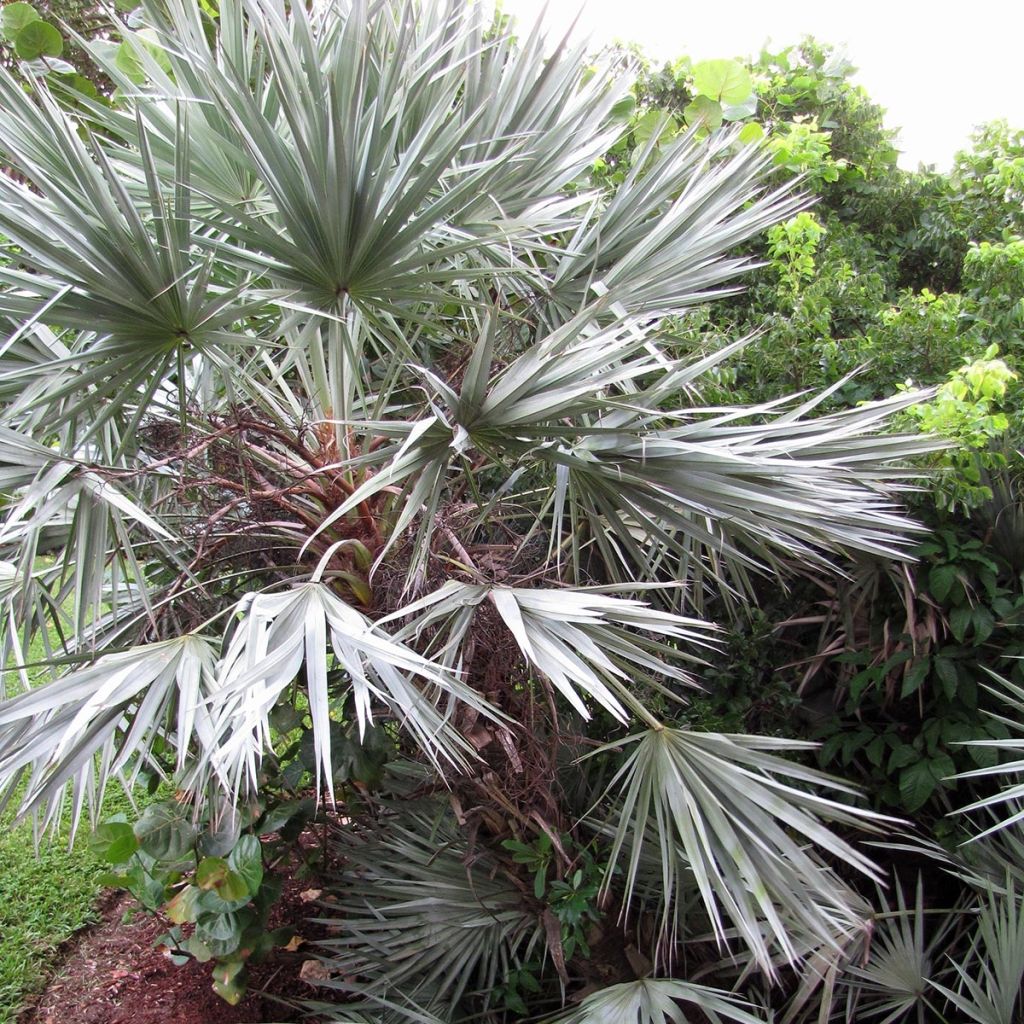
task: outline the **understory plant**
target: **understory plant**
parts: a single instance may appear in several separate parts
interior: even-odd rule
[[[166,778],[175,788],[173,835],[111,822],[96,841],[130,886],[195,933],[170,935],[177,952],[218,959],[220,991],[240,995],[245,960],[265,945],[264,836],[288,827],[288,801],[319,800],[331,829],[321,1011],[334,1020],[505,1021],[548,1012],[563,1021],[764,1020],[787,1004],[790,1016],[826,1014],[851,965],[869,963],[875,885],[886,873],[859,838],[893,826],[860,805],[854,787],[811,766],[809,741],[695,728],[687,705],[724,649],[710,612],[748,604],[757,586],[799,570],[828,573],[850,553],[905,559],[916,533],[897,500],[932,439],[888,428],[915,393],[825,413],[822,394],[738,407],[701,404],[702,378],[742,355],[745,337],[703,354],[675,330],[693,308],[735,290],[751,241],[800,212],[801,197],[773,179],[773,153],[702,122],[670,139],[652,135],[613,184],[593,172],[623,133],[629,79],[620,66],[591,66],[579,50],[492,30],[476,7],[383,0],[300,5],[268,0],[145,3],[118,46],[82,40],[113,90],[92,97],[42,73],[0,71],[1,236],[0,653],[13,681],[0,708],[0,794],[46,830],[69,801],[74,825],[98,809],[109,784]],[[51,680],[31,687],[24,652],[42,636]],[[946,974],[934,991],[959,1006],[973,991]],[[991,898],[1018,907],[1013,884]]]

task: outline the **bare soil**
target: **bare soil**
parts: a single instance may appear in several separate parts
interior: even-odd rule
[[[18,1017],[18,1024],[266,1024],[303,1019],[296,1000],[316,997],[316,991],[298,977],[303,963],[312,957],[300,947],[296,951],[278,950],[263,961],[249,966],[249,993],[233,1008],[212,992],[211,965],[191,961],[179,967],[153,943],[168,927],[167,919],[142,913],[130,915],[135,901],[125,893],[113,892],[104,895],[99,906],[100,920],[72,936],[64,946],[60,964],[44,992]],[[272,926],[288,923],[302,936],[309,930],[302,925],[313,909],[299,895],[300,886],[289,880],[273,914]]]

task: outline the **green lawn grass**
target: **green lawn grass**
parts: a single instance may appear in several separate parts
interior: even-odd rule
[[[0,1024],[12,1024],[25,997],[42,990],[53,965],[58,946],[78,928],[93,919],[93,908],[100,891],[98,878],[105,868],[88,850],[88,822],[83,824],[73,850],[68,850],[66,822],[62,840],[45,840],[36,854],[31,823],[12,827],[13,811],[0,816]],[[112,790],[104,809],[110,813],[128,808],[128,800],[121,792]]]

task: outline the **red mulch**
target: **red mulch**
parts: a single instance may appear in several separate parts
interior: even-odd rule
[[[191,961],[179,967],[153,946],[154,940],[168,929],[167,920],[140,912],[125,923],[122,916],[135,905],[132,897],[115,891],[106,895],[100,905],[101,921],[75,935],[67,942],[61,966],[39,999],[19,1016],[17,1024],[263,1024],[299,1020],[301,1012],[281,1001],[316,997],[316,991],[298,978],[301,964],[312,957],[300,948],[296,951],[276,950],[262,962],[249,966],[249,994],[232,1008],[212,991],[211,965]],[[302,922],[316,911],[299,896],[304,885],[288,879],[280,903],[274,908],[272,927],[288,922],[301,935],[309,933]]]

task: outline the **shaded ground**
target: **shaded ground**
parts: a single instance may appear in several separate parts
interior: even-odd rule
[[[121,919],[134,902],[130,896],[113,892],[104,897],[99,907],[100,921],[73,936],[64,946],[58,968],[38,1000],[19,1015],[17,1024],[264,1024],[297,1020],[300,1015],[288,1002],[315,994],[298,976],[302,963],[310,957],[301,951],[278,950],[264,962],[250,966],[249,996],[232,1008],[212,992],[211,965],[193,962],[178,967],[152,944],[168,927],[167,921],[141,913],[126,923]],[[293,924],[300,933],[309,911],[294,885],[286,887],[282,899],[275,909],[274,917]]]

